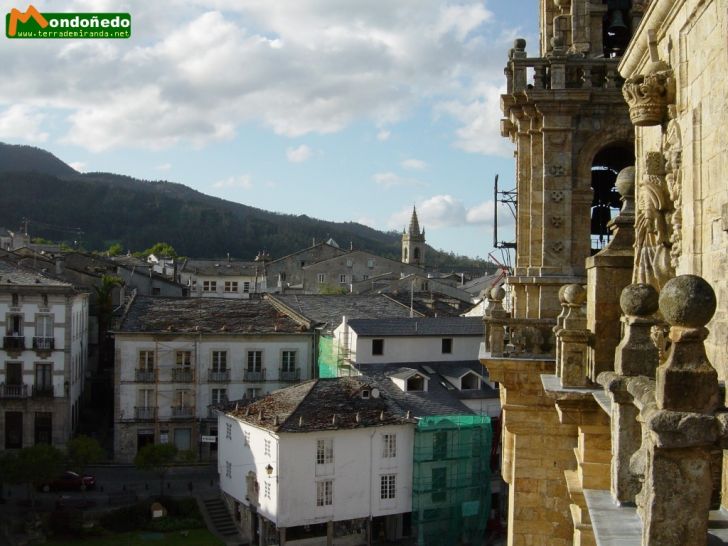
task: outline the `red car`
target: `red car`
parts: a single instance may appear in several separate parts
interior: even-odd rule
[[[53,490],[61,490],[65,491],[74,490],[78,490],[82,491],[93,488],[95,485],[95,477],[86,475],[82,476],[72,471],[66,471],[58,478],[50,482],[41,485],[40,489],[45,492]]]

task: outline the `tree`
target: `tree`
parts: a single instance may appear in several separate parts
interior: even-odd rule
[[[146,256],[153,254],[160,256],[171,257],[173,258],[177,256],[175,249],[170,244],[163,242],[159,242],[147,249],[142,253]]]
[[[116,256],[117,256],[123,253],[123,249],[122,245],[118,243],[113,243],[115,244],[110,245],[108,249],[107,250],[107,255],[111,257]]]
[[[155,472],[160,477],[160,496],[163,496],[164,479],[167,472],[174,461],[177,454],[177,448],[172,444],[149,444],[140,449],[133,462],[138,469]]]
[[[21,449],[14,461],[11,461],[9,472],[4,469],[9,483],[26,483],[28,495],[31,505],[35,509],[35,489],[39,486],[55,479],[62,472],[64,459],[63,453],[53,446],[45,444],[38,444],[31,447]]]
[[[86,468],[90,465],[103,460],[106,454],[97,440],[88,436],[83,435],[79,435],[69,441],[67,447],[69,463],[72,469],[77,471],[81,474],[85,474]]]

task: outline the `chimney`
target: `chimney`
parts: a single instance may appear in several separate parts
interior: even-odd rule
[[[65,259],[63,256],[59,256],[56,258],[55,265],[55,272],[57,275],[61,275],[64,273],[65,269]]]

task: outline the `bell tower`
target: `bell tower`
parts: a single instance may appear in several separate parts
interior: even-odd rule
[[[402,233],[402,254],[401,261],[404,263],[424,267],[425,263],[425,253],[426,249],[425,238],[425,231],[423,227],[421,233],[415,206],[414,205],[408,229]]]

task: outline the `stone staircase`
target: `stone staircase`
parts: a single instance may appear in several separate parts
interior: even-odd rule
[[[225,504],[221,499],[215,498],[202,499],[202,504],[204,508],[207,522],[210,529],[228,544],[242,544],[244,543],[237,527]]]

